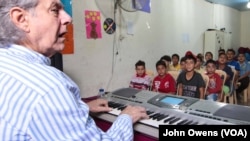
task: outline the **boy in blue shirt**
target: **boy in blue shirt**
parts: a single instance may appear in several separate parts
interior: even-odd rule
[[[235,51],[232,49],[228,49],[226,53],[227,57],[227,61],[228,59],[227,64],[227,65],[233,69],[235,69],[237,72],[237,74],[235,78],[235,81],[236,83],[239,75],[240,69],[240,65],[239,64],[235,59]]]
[[[242,52],[240,52],[238,56],[238,62],[240,65],[240,71],[239,75],[238,82],[240,82],[240,84],[236,90],[237,96],[239,99],[239,94],[245,89],[248,87],[249,83],[250,69],[250,65],[246,60],[245,54]]]

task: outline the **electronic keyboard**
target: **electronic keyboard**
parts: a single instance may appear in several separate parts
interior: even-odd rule
[[[93,116],[112,123],[121,112],[128,105],[140,106],[145,107],[150,118],[141,120],[134,124],[134,130],[157,138],[158,138],[158,131],[159,125],[237,125],[250,124],[250,107],[246,106],[228,104],[219,102],[211,101],[188,97],[181,96],[170,94],[149,91],[147,90],[141,90],[130,88],[122,88],[106,94],[103,98],[108,100],[108,104],[112,109],[112,111],[105,113],[99,113]]]

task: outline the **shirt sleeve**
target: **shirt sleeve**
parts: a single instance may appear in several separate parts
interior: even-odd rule
[[[246,72],[249,72],[250,70],[250,65],[247,61],[246,66],[247,64],[246,68]],[[249,78],[250,76],[250,75],[248,76]]]
[[[124,114],[119,116],[118,117],[113,123],[109,130],[105,133],[107,133],[107,135],[104,134],[104,137],[108,135],[108,136],[113,137],[111,138],[115,141],[132,141],[133,139],[133,128],[132,124],[133,125],[131,117],[128,115]]]
[[[156,77],[155,77],[152,82],[152,90],[156,89],[155,84]]]
[[[240,71],[240,65],[237,61],[235,64],[235,69],[238,71]]]
[[[130,82],[129,83],[129,87],[133,88],[134,87],[134,83],[133,82],[134,76],[132,76]]]
[[[170,74],[170,92],[175,92],[175,94],[177,90],[176,89],[176,82],[172,76]]]
[[[150,76],[147,76],[146,79],[146,85],[150,86],[150,85],[152,81]]]
[[[63,86],[59,86],[59,87],[51,89],[41,100],[34,110],[30,119],[29,127],[27,133],[35,140],[64,140],[71,141],[75,140],[82,141],[80,140],[99,141],[116,141],[133,140],[133,136],[132,119],[127,115],[120,115],[114,122],[110,128],[107,132],[103,132],[100,128],[97,127],[93,119],[89,115],[89,109],[87,105],[82,101],[75,95],[79,95],[78,91],[74,91],[78,94],[73,94],[70,88],[67,89]]]
[[[182,83],[182,79],[184,75],[185,76],[184,74],[186,73],[182,72],[178,75],[177,80],[177,84]]]
[[[195,73],[199,75],[197,75],[198,77],[198,88],[205,87],[205,83],[203,78],[200,73]]]

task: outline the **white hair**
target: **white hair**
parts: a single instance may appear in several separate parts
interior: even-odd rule
[[[26,37],[25,33],[14,24],[10,18],[10,17],[9,13],[11,8],[15,7],[19,7],[25,10],[31,10],[35,8],[38,4],[39,0],[0,0],[0,40],[0,47],[3,47],[10,44],[17,43],[24,39]]]

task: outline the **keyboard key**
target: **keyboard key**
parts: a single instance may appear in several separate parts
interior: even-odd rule
[[[182,118],[177,118],[173,119],[170,121],[169,120],[169,124],[172,124],[180,120]]]
[[[176,124],[178,125],[182,125],[189,120],[186,119],[184,120],[183,120]]]
[[[169,116],[167,115],[162,114],[162,115],[155,120],[159,121],[166,118],[167,117]]]
[[[166,118],[163,122],[165,123],[168,122],[176,117],[171,117],[167,119]]]
[[[184,125],[188,125],[192,124],[193,121],[189,121],[183,124]]]

